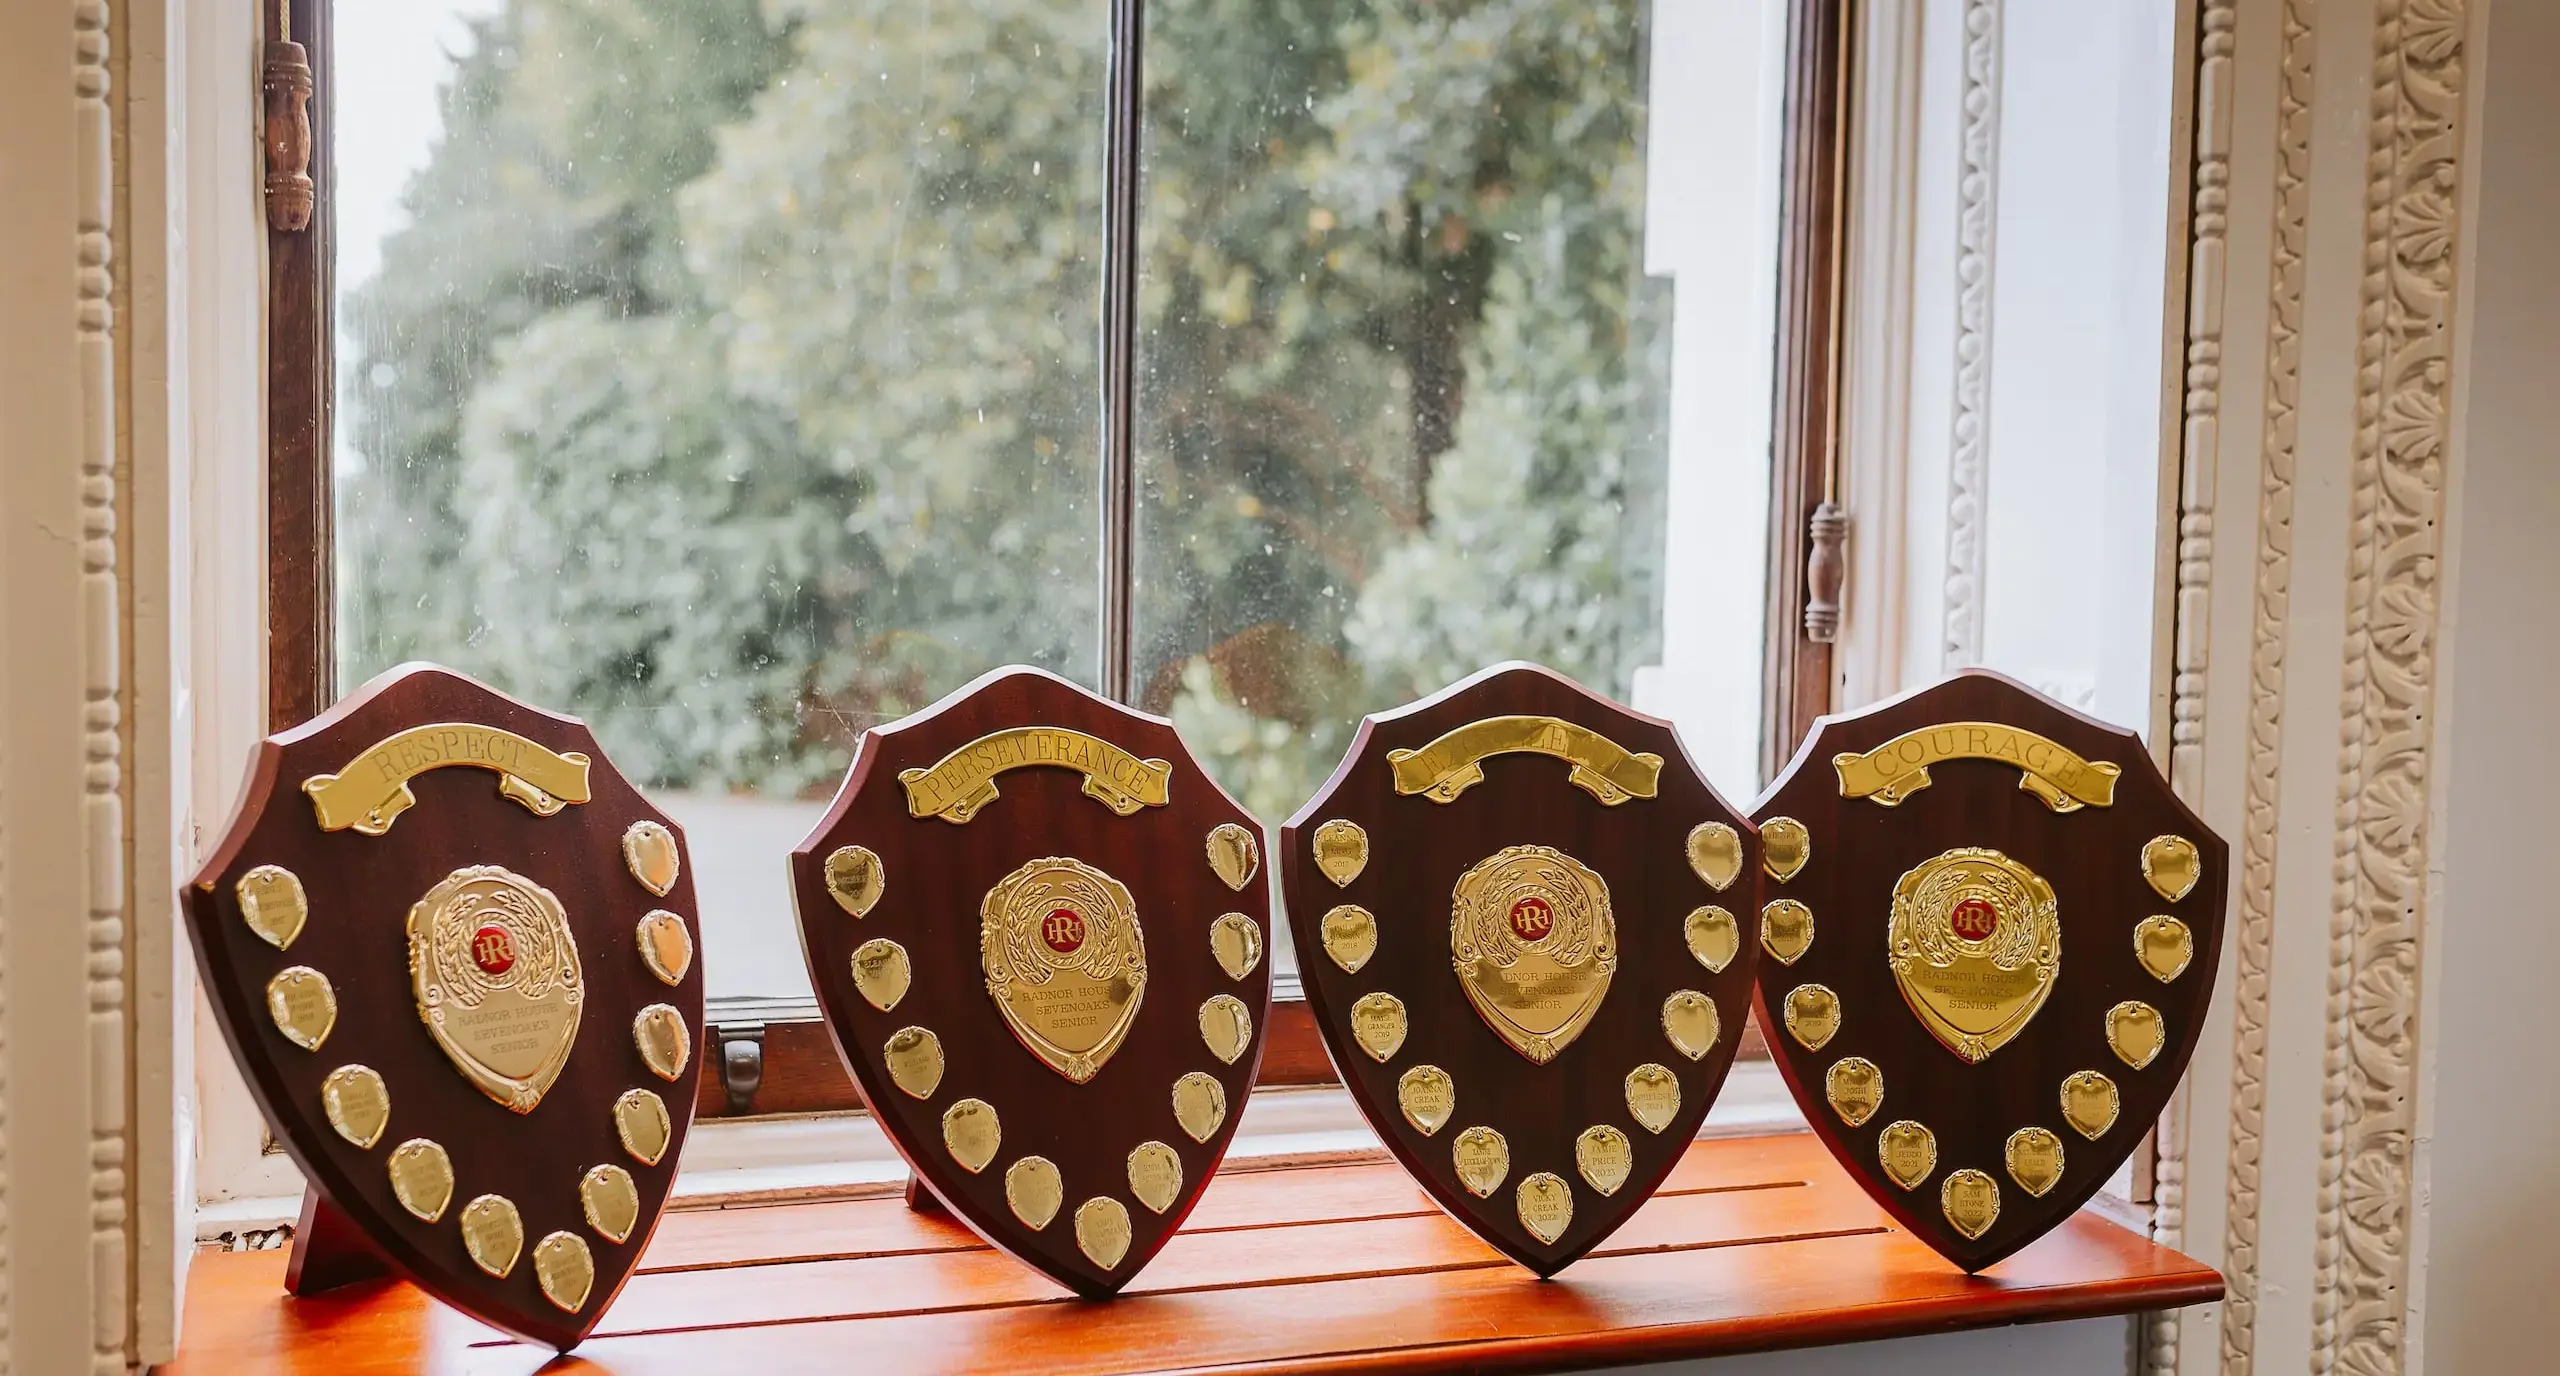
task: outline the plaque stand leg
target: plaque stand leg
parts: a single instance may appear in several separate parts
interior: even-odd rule
[[[950,1217],[950,1211],[917,1176],[910,1174],[907,1178],[904,1190],[905,1203],[911,1211],[929,1216]]]
[[[310,1296],[353,1283],[390,1276],[391,1271],[353,1221],[312,1187],[307,1185],[291,1245],[285,1282],[286,1290],[297,1296]]]

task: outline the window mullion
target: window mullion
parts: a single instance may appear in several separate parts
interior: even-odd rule
[[[1106,133],[1105,271],[1103,281],[1101,513],[1102,693],[1116,701],[1129,702],[1133,691],[1134,653],[1133,619],[1135,476],[1134,434],[1136,377],[1139,183],[1143,86],[1144,0],[1111,0]]]

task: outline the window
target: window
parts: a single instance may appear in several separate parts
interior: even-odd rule
[[[1762,774],[1764,623],[1798,636],[1773,564],[1803,556],[1772,507],[1772,415],[1828,413],[1822,308],[1839,133],[1836,6],[1823,1],[959,0],[354,0],[293,7],[289,23],[313,50],[320,218],[274,247],[272,666],[278,727],[400,660],[430,657],[577,716],[694,837],[712,1021],[770,1023],[762,1054],[841,1085],[811,1003],[779,857],[815,821],[864,728],[923,706],[990,666],[1028,661],[1172,718],[1217,777],[1270,823],[1315,791],[1359,720],[1500,658],[1533,658],[1681,724],[1693,755],[1738,804]],[[1276,1019],[1272,1073],[1328,1076],[1309,1027],[1293,1062]],[[1790,38],[1821,83],[1781,109]],[[1803,484],[1776,464],[1780,512]]]

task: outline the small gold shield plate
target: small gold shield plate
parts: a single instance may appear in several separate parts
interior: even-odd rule
[[[1860,1127],[1880,1108],[1884,1097],[1884,1083],[1881,1069],[1864,1057],[1850,1056],[1835,1062],[1825,1074],[1826,1099],[1840,1118],[1849,1127]]]
[[[642,1009],[634,1018],[633,1035],[636,1048],[652,1072],[669,1081],[679,1079],[688,1065],[693,1039],[681,1013],[670,1005],[652,1004]]]
[[[2119,1113],[2120,1101],[2116,1086],[2106,1075],[2092,1070],[2080,1070],[2066,1077],[2060,1089],[2060,1103],[2065,1120],[2085,1137],[2094,1140],[2104,1135],[2114,1124]]]
[[[1576,1168],[1587,1184],[1602,1196],[1613,1196],[1633,1173],[1632,1146],[1626,1135],[1614,1125],[1598,1124],[1585,1129],[1575,1140]]]
[[[1252,833],[1239,824],[1220,823],[1209,832],[1206,843],[1208,862],[1218,878],[1232,890],[1241,891],[1257,871],[1259,863],[1259,846]]]
[[[1814,937],[1815,925],[1813,912],[1799,900],[1782,898],[1764,905],[1761,923],[1761,937],[1764,950],[1782,964],[1791,965],[1809,949]]]
[[[2183,836],[2160,835],[2145,843],[2140,855],[2140,869],[2145,879],[2160,896],[2172,902],[2182,899],[2193,889],[2201,874],[2201,859],[2197,847]]]
[[[654,895],[665,896],[674,886],[680,872],[680,853],[674,836],[666,826],[653,820],[644,819],[632,823],[625,833],[622,843],[626,864],[635,879]]]
[[[2135,947],[2138,959],[2147,972],[2162,983],[2172,983],[2185,971],[2193,956],[2193,936],[2184,922],[2172,916],[2154,915],[2144,919],[2135,929]]]
[[[1008,1169],[1004,1178],[1005,1193],[1009,1208],[1019,1220],[1034,1231],[1044,1230],[1054,1218],[1063,1202],[1063,1179],[1056,1165],[1041,1155],[1029,1155],[1016,1160]]]
[[[617,1097],[613,1111],[617,1134],[625,1150],[644,1165],[655,1165],[661,1160],[672,1136],[672,1124],[663,1100],[652,1091],[634,1088]]]
[[[1764,871],[1781,883],[1790,882],[1809,860],[1811,844],[1810,831],[1800,820],[1779,815],[1761,824],[1759,830],[1763,851]]]
[[[679,916],[664,910],[653,910],[644,916],[635,928],[635,940],[643,963],[661,983],[671,986],[681,983],[690,968],[694,952],[690,933]]]
[[[911,986],[912,971],[908,956],[899,943],[882,937],[863,942],[850,957],[851,978],[859,994],[875,1008],[884,1011],[894,1008]]]
[[[308,913],[307,895],[298,877],[290,871],[272,864],[262,864],[246,872],[234,886],[245,924],[263,940],[280,950],[288,948],[304,927]]]
[[[1995,850],[1960,846],[1914,866],[1896,883],[1888,929],[1889,959],[1896,981],[1913,1012],[1937,1039],[1969,1064],[1980,1062],[2018,1036],[2044,1005],[2058,978],[2061,934],[2052,887],[2032,870]]]
[[[1167,1210],[1179,1194],[1183,1181],[1182,1161],[1169,1145],[1156,1141],[1147,1141],[1132,1150],[1126,1160],[1126,1173],[1132,1197],[1153,1212],[1160,1214]]]
[[[1660,1133],[1678,1113],[1682,1097],[1680,1083],[1670,1070],[1658,1064],[1646,1063],[1629,1072],[1624,1081],[1625,1098],[1631,1116],[1649,1132]]]
[[[2004,1150],[2006,1167],[2013,1180],[2032,1197],[2043,1197],[2063,1174],[2065,1158],[2063,1143],[2057,1135],[2044,1127],[2030,1126],[2018,1130],[2007,1139]]]
[[[1345,887],[1361,873],[1368,861],[1368,839],[1364,829],[1347,819],[1334,819],[1321,824],[1314,832],[1311,843],[1312,854],[1319,871],[1337,887]]]
[[[559,1075],[574,1045],[585,991],[578,951],[561,902],[548,889],[498,865],[458,868],[414,904],[407,919],[409,958],[418,1010],[432,1037],[469,1081],[494,1100],[520,1114],[531,1112]]]
[[[2109,1046],[2121,1060],[2131,1068],[2140,1069],[2147,1067],[2165,1045],[2166,1033],[2165,1022],[2159,1010],[2142,1001],[2124,1001],[2112,1007],[2104,1018]]]
[[[1684,939],[1693,958],[1710,973],[1722,973],[1740,949],[1739,926],[1733,914],[1721,906],[1705,905],[1694,909],[1684,921]]]
[[[1222,1083],[1205,1072],[1186,1072],[1175,1083],[1172,1090],[1172,1106],[1179,1126],[1196,1141],[1204,1143],[1219,1130],[1226,1117],[1227,1105]]]
[[[442,1144],[426,1138],[412,1138],[391,1151],[385,1167],[396,1199],[411,1215],[429,1224],[439,1221],[454,1192],[454,1177],[449,1156]]]
[[[1570,1225],[1573,1212],[1571,1187],[1556,1174],[1541,1171],[1533,1174],[1522,1181],[1516,1192],[1517,1212],[1523,1227],[1542,1243],[1553,1244]]]
[[[1836,1034],[1841,1024],[1842,1014],[1838,996],[1825,985],[1807,983],[1788,992],[1783,1006],[1782,1019],[1789,1033],[1808,1050],[1818,1051]]]
[[[565,1312],[576,1313],[584,1304],[592,1288],[594,1271],[592,1255],[583,1239],[563,1230],[546,1236],[535,1248],[534,1259],[538,1284],[546,1299]]]
[[[387,1126],[391,1107],[387,1087],[380,1074],[368,1065],[352,1064],[336,1068],[324,1079],[321,1089],[324,1113],[337,1133],[360,1149],[369,1149],[378,1141]]]
[[[1742,870],[1743,852],[1740,836],[1733,827],[1721,822],[1706,822],[1693,827],[1686,840],[1686,854],[1694,874],[1712,889],[1720,892],[1729,887]]]
[[[1464,1129],[1452,1142],[1452,1158],[1457,1177],[1464,1188],[1478,1197],[1489,1197],[1509,1174],[1508,1140],[1496,1129],[1480,1125]]]
[[[276,974],[267,985],[267,1000],[270,1016],[280,1033],[303,1050],[317,1050],[334,1026],[338,1009],[333,987],[325,975],[307,966],[292,966]]]
[[[1924,1125],[1908,1119],[1894,1122],[1880,1132],[1878,1140],[1879,1162],[1888,1178],[1901,1188],[1907,1190],[1917,1188],[1936,1168],[1937,1152],[1934,1134]]]
[[[582,1211],[590,1228],[607,1241],[617,1244],[625,1243],[637,1226],[641,1205],[635,1181],[628,1171],[619,1165],[603,1164],[589,1169],[581,1178],[580,1187]]]
[[[1969,1240],[1980,1238],[1997,1220],[2001,1208],[1997,1183],[1987,1174],[1977,1169],[1967,1168],[1952,1172],[1943,1183],[1941,1193],[1942,1211],[1954,1228]]]
[[[1431,1065],[1417,1065],[1403,1072],[1398,1081],[1398,1106],[1407,1121],[1426,1137],[1435,1135],[1446,1123],[1454,1110],[1455,1088],[1453,1079],[1441,1068]]]
[[[1218,917],[1210,926],[1210,947],[1214,959],[1231,980],[1242,980],[1259,966],[1263,953],[1262,933],[1250,918],[1241,913],[1229,912]]]
[[[1252,1032],[1250,1011],[1243,1002],[1230,995],[1216,994],[1205,1001],[1198,1011],[1198,1023],[1205,1046],[1223,1063],[1233,1064],[1249,1046]]]
[[[1354,1040],[1375,1060],[1384,1064],[1401,1048],[1408,1031],[1407,1013],[1402,1001],[1390,994],[1373,992],[1356,999],[1350,1014]]]
[[[830,897],[846,912],[857,919],[867,916],[885,891],[885,876],[881,860],[876,853],[861,845],[846,845],[829,853],[824,866],[824,881]]]
[[[1147,957],[1139,918],[1129,889],[1100,869],[1070,857],[1047,857],[1028,862],[997,883],[982,900],[981,953],[987,988],[1008,1026],[1037,1059],[1076,1084],[1088,1082],[1122,1044],[1136,1018],[1147,984]]]
[[[1716,1006],[1702,993],[1692,990],[1680,990],[1669,996],[1663,1005],[1662,1022],[1666,1037],[1675,1049],[1688,1059],[1697,1060],[1714,1047],[1720,1036],[1720,1021]]]
[[[1113,1269],[1125,1258],[1132,1239],[1132,1225],[1126,1207],[1110,1196],[1095,1196],[1078,1207],[1074,1221],[1079,1250],[1105,1271]]]
[[[1514,846],[1501,850],[1467,870],[1455,884],[1451,933],[1451,960],[1469,1001],[1495,1034],[1534,1064],[1547,1064],[1580,1034],[1598,1010],[1618,963],[1616,928],[1605,883],[1599,875],[1561,851],[1546,846]]]
[[[1328,957],[1346,973],[1357,973],[1375,952],[1378,940],[1375,919],[1367,910],[1357,905],[1338,905],[1326,913],[1321,922],[1321,939]]]

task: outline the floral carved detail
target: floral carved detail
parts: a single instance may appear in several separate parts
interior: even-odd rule
[[[2221,1329],[2222,1367],[2227,1376],[2249,1376],[2253,1363],[2258,1271],[2258,1224],[2279,807],[2279,779],[2299,388],[2316,0],[2287,0],[2282,15],[2266,384],[2262,429],[2248,714],[2244,741],[2240,889],[2235,948],[2233,1059],[2227,1174],[2224,1270],[2227,1290]]]
[[[1987,460],[1988,456],[1994,241],[1997,207],[2001,0],[1966,0],[1963,10],[1964,48],[1960,103],[1953,421],[1948,463],[1948,523],[1941,661],[1949,670],[1971,665],[1981,658]]]
[[[2204,0],[2198,28],[2195,135],[2187,244],[2190,330],[2186,342],[2177,557],[2170,773],[2174,791],[2193,804],[2201,787],[2210,627],[2210,593],[2221,400],[2221,301],[2226,289],[2235,0]],[[2183,1244],[2187,1091],[2182,1086],[2155,1128],[2153,1236],[2165,1246]],[[2175,1373],[2179,1364],[2180,1319],[2174,1311],[2151,1314],[2142,1325],[2141,1359],[2145,1373]]]
[[[2420,947],[2424,924],[2430,748],[2461,145],[2466,0],[2380,0],[2370,90],[2364,257],[2350,502],[2340,773],[2336,812],[2313,1289],[2312,1372],[2395,1373],[2403,1370]]]

